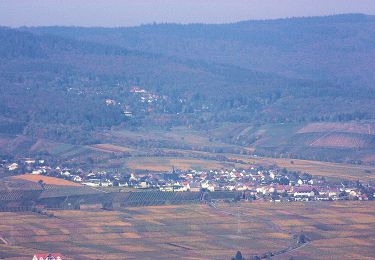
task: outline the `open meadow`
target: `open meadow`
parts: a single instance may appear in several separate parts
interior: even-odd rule
[[[221,203],[214,205],[196,205],[158,206],[127,208],[120,211],[87,210],[73,211],[54,211],[54,218],[31,213],[0,213],[0,259],[29,259],[33,253],[47,251],[61,252],[68,259],[230,259],[238,249],[247,257],[273,252],[288,248],[296,243],[296,235],[303,233],[306,237],[306,243],[273,257],[272,259],[289,259],[292,255],[296,259],[373,259],[375,254],[375,206],[374,202],[293,203],[283,204],[259,202],[245,202],[237,204]]]

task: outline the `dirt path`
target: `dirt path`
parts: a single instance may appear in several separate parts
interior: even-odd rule
[[[0,241],[1,241],[6,245],[8,245],[8,241],[4,239],[4,238],[0,236]]]

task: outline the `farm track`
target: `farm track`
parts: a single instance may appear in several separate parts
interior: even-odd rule
[[[3,244],[8,245],[8,241],[4,239],[4,238],[0,236],[0,241],[4,242],[3,243]]]

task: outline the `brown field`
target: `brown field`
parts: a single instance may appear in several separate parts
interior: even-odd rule
[[[216,208],[200,205],[161,206],[130,208],[120,211],[54,211],[55,218],[31,213],[0,213],[0,259],[29,259],[33,253],[47,251],[61,252],[68,259],[230,259],[238,249],[247,257],[276,251],[286,248],[294,242],[293,236],[303,231],[308,239],[308,243],[287,253],[271,258],[275,259],[289,259],[292,255],[296,259],[373,259],[375,252],[375,202],[299,203],[278,204],[265,202],[245,202],[238,204],[218,204]]]
[[[137,170],[163,171],[170,171],[173,166],[177,169],[187,170],[190,169],[217,169],[229,167],[232,165],[227,163],[211,160],[206,160],[182,158],[158,157],[139,157],[137,158],[131,158],[127,160],[127,165],[130,169]]]
[[[30,147],[30,151],[39,151],[41,150],[50,151],[56,148],[59,144],[55,143],[54,142],[42,139],[39,139]]]
[[[362,160],[366,163],[373,162],[375,162],[375,155],[369,155],[365,156]]]
[[[23,175],[19,175],[11,177],[11,178],[25,180],[33,182],[37,182],[40,180],[41,180],[46,184],[54,185],[69,186],[81,186],[80,184],[66,180],[59,178],[52,177],[48,176],[38,175],[29,174],[25,174]]]
[[[370,144],[368,140],[363,136],[359,135],[351,135],[339,133],[330,133],[319,138],[311,143],[310,146],[317,147],[327,147],[348,148],[361,148],[368,147]]]
[[[322,123],[310,123],[304,127],[300,129],[297,133],[302,133],[323,132],[344,132],[348,133],[367,134],[374,135],[375,133],[375,124],[373,123],[358,123],[354,122],[346,123],[331,123],[326,122]]]
[[[253,164],[272,165],[276,164],[278,166],[282,168],[287,168],[288,170],[295,171],[307,172],[313,175],[329,177],[342,179],[368,181],[375,181],[375,166],[358,165],[350,164],[336,163],[316,161],[281,158],[273,158],[261,157],[251,158],[243,156],[234,156],[228,155],[229,158],[240,159],[248,163]]]
[[[231,163],[213,160],[199,159],[163,157],[133,157],[126,160],[127,167],[136,170],[171,171],[173,165],[177,169],[216,169],[236,167],[248,168],[255,164],[259,164],[267,166],[276,165],[281,168],[287,168],[288,170],[295,171],[307,172],[313,175],[329,177],[341,179],[368,181],[375,181],[375,166],[348,164],[316,161],[281,158],[255,157],[229,154],[225,154],[225,156],[231,159],[239,159],[245,163]],[[205,155],[208,153],[200,152],[194,152],[195,155]]]
[[[109,144],[97,144],[89,146],[103,151],[110,152],[129,152],[133,149],[131,149],[127,147],[117,145]]]

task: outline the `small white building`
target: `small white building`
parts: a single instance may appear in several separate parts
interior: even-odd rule
[[[7,167],[9,171],[13,171],[17,169],[18,169],[18,164],[17,163],[13,163],[9,165],[7,166],[9,167]]]
[[[316,194],[312,191],[298,191],[293,193],[294,197],[314,197],[315,195]]]
[[[59,174],[66,177],[70,177],[71,175],[72,174],[68,171],[64,171]]]
[[[82,182],[83,179],[79,176],[78,175],[74,175],[72,179],[74,182]]]
[[[44,171],[40,169],[36,170],[34,170],[30,173],[34,175],[39,175],[43,173]]]
[[[95,182],[87,181],[88,182],[83,182],[82,184],[87,186],[94,187],[99,187],[100,185],[100,183],[99,182]]]

